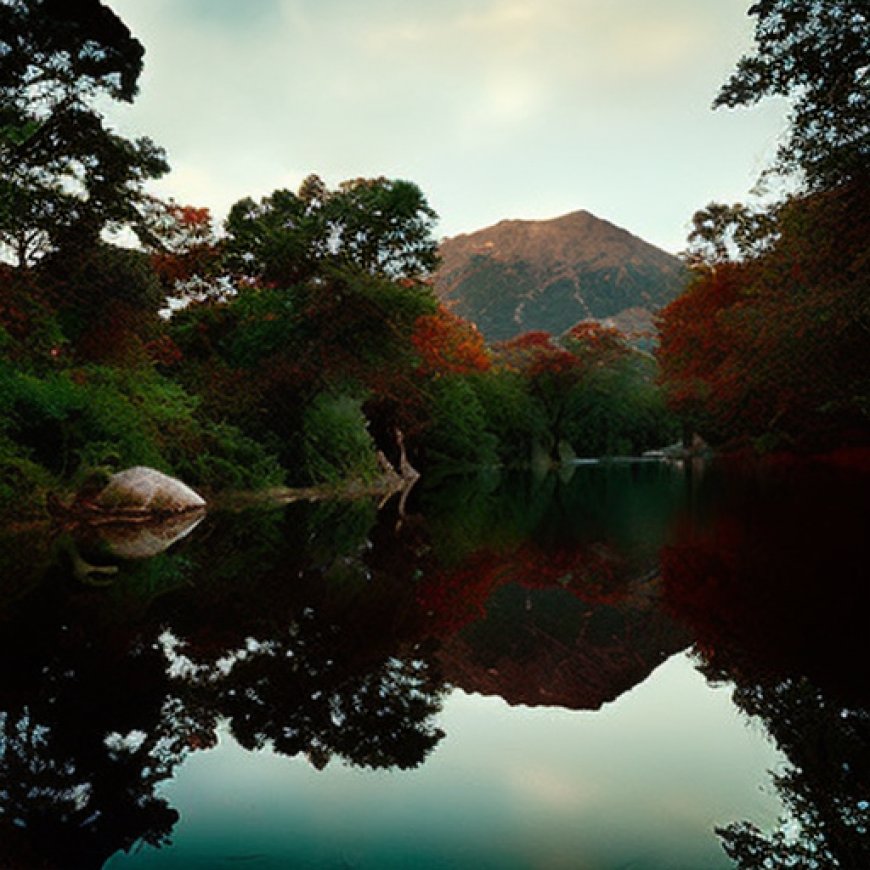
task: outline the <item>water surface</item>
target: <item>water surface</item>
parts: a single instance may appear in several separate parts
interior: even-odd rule
[[[690,468],[648,463],[580,466],[559,477],[489,476],[447,481],[415,490],[404,514],[367,503],[292,505],[285,509],[211,515],[161,553],[143,559],[127,534],[35,531],[2,541],[0,843],[12,867],[476,867],[679,868],[753,866],[767,859],[847,868],[867,865],[868,778],[863,521],[867,480],[824,464]]]

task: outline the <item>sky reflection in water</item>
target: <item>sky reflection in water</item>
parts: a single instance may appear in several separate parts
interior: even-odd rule
[[[509,707],[503,700],[456,692],[448,698],[439,721],[448,735],[422,767],[401,773],[369,772],[334,764],[319,773],[304,761],[280,758],[267,751],[250,756],[223,731],[218,749],[192,757],[163,793],[182,814],[171,856],[150,850],[110,862],[110,867],[207,867],[236,858],[257,867],[701,867],[731,867],[712,833],[713,825],[748,816],[763,826],[772,824],[780,805],[771,788],[760,790],[760,772],[780,764],[780,757],[757,729],[747,728],[723,689],[711,690],[686,656],[679,654],[660,667],[648,681],[597,713],[548,708]]]

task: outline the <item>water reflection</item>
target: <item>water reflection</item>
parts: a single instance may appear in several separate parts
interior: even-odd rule
[[[169,840],[178,814],[156,790],[190,754],[213,746],[221,726],[243,747],[305,758],[318,770],[334,759],[356,767],[410,769],[422,764],[443,738],[438,711],[452,686],[519,704],[597,710],[644,680],[663,660],[693,643],[708,679],[734,683],[736,704],[767,727],[793,765],[778,783],[793,818],[781,836],[766,837],[746,823],[724,828],[725,848],[744,866],[811,846],[845,866],[860,852],[867,807],[866,660],[857,657],[866,610],[855,596],[862,486],[827,469],[695,474],[650,464],[577,469],[570,480],[528,478],[453,481],[415,494],[404,519],[367,503],[307,505],[209,518],[176,546],[148,559],[121,559],[113,540],[32,537],[28,567],[6,579],[16,541],[4,551],[0,636],[0,851],[14,867],[99,867],[114,853],[141,842],[157,845]],[[103,587],[83,582],[77,560],[115,571]]]
[[[777,682],[739,684],[733,699],[748,715],[759,718],[789,762],[787,769],[773,779],[787,812],[773,833],[763,832],[750,822],[734,823],[718,831],[728,854],[742,867],[860,868],[870,866],[870,763],[870,713],[867,708],[845,705],[801,678],[787,678]]]
[[[188,535],[206,518],[204,509],[163,518],[157,521],[141,524],[110,523],[94,527],[93,531],[112,556],[126,560],[152,558],[167,550],[174,544]]]
[[[679,524],[679,533],[662,555],[665,596],[669,608],[691,626],[702,670],[710,680],[734,684],[734,701],[746,715],[762,723],[790,764],[773,779],[787,811],[774,831],[765,833],[749,822],[737,822],[719,830],[725,848],[740,867],[870,867],[870,662],[865,651],[869,595],[867,586],[866,517],[870,515],[866,474],[817,463],[793,461],[720,470],[702,485],[700,505]]]

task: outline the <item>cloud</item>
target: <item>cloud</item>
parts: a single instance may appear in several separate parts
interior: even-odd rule
[[[258,196],[317,171],[331,184],[352,176],[381,174],[417,180],[442,213],[447,233],[472,229],[492,219],[541,214],[552,205],[566,211],[586,206],[650,239],[650,231],[621,217],[635,209],[656,232],[664,210],[689,213],[717,194],[708,183],[728,170],[744,184],[737,147],[722,134],[726,123],[707,111],[717,86],[746,45],[745,0],[474,0],[365,0],[257,0],[246,5],[226,0],[106,0],[147,47],[140,98],[132,108],[111,109],[110,120],[128,135],[147,134],[166,147],[174,172],[160,187],[219,211],[224,203],[248,194]],[[673,194],[686,181],[687,166],[703,164],[707,185],[696,193],[686,186],[684,204]],[[683,234],[683,215],[673,234]]]
[[[421,16],[414,5],[407,6],[406,18],[380,20],[372,16],[362,40],[375,51],[384,51],[391,47],[425,49],[427,58],[434,64],[454,65],[463,72],[522,67],[545,73],[552,83],[592,75],[600,79],[630,80],[650,86],[649,74],[682,72],[688,60],[700,58],[715,34],[708,16],[697,5],[676,0],[651,4],[644,0],[625,0],[603,4],[596,0],[550,0],[503,2],[492,1],[481,9],[469,13],[462,7]]]
[[[568,777],[557,771],[542,765],[524,765],[520,767],[508,769],[508,788],[519,795],[523,802],[533,802],[552,812],[575,815],[578,810],[594,802],[598,790],[588,784],[581,784],[573,777]]]

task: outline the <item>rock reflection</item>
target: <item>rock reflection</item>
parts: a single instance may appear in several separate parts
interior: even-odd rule
[[[199,510],[166,517],[159,520],[141,524],[119,523],[107,524],[97,527],[96,532],[110,554],[121,559],[144,559],[151,558],[164,552],[171,546],[186,537],[201,523],[205,516],[205,510]]]

